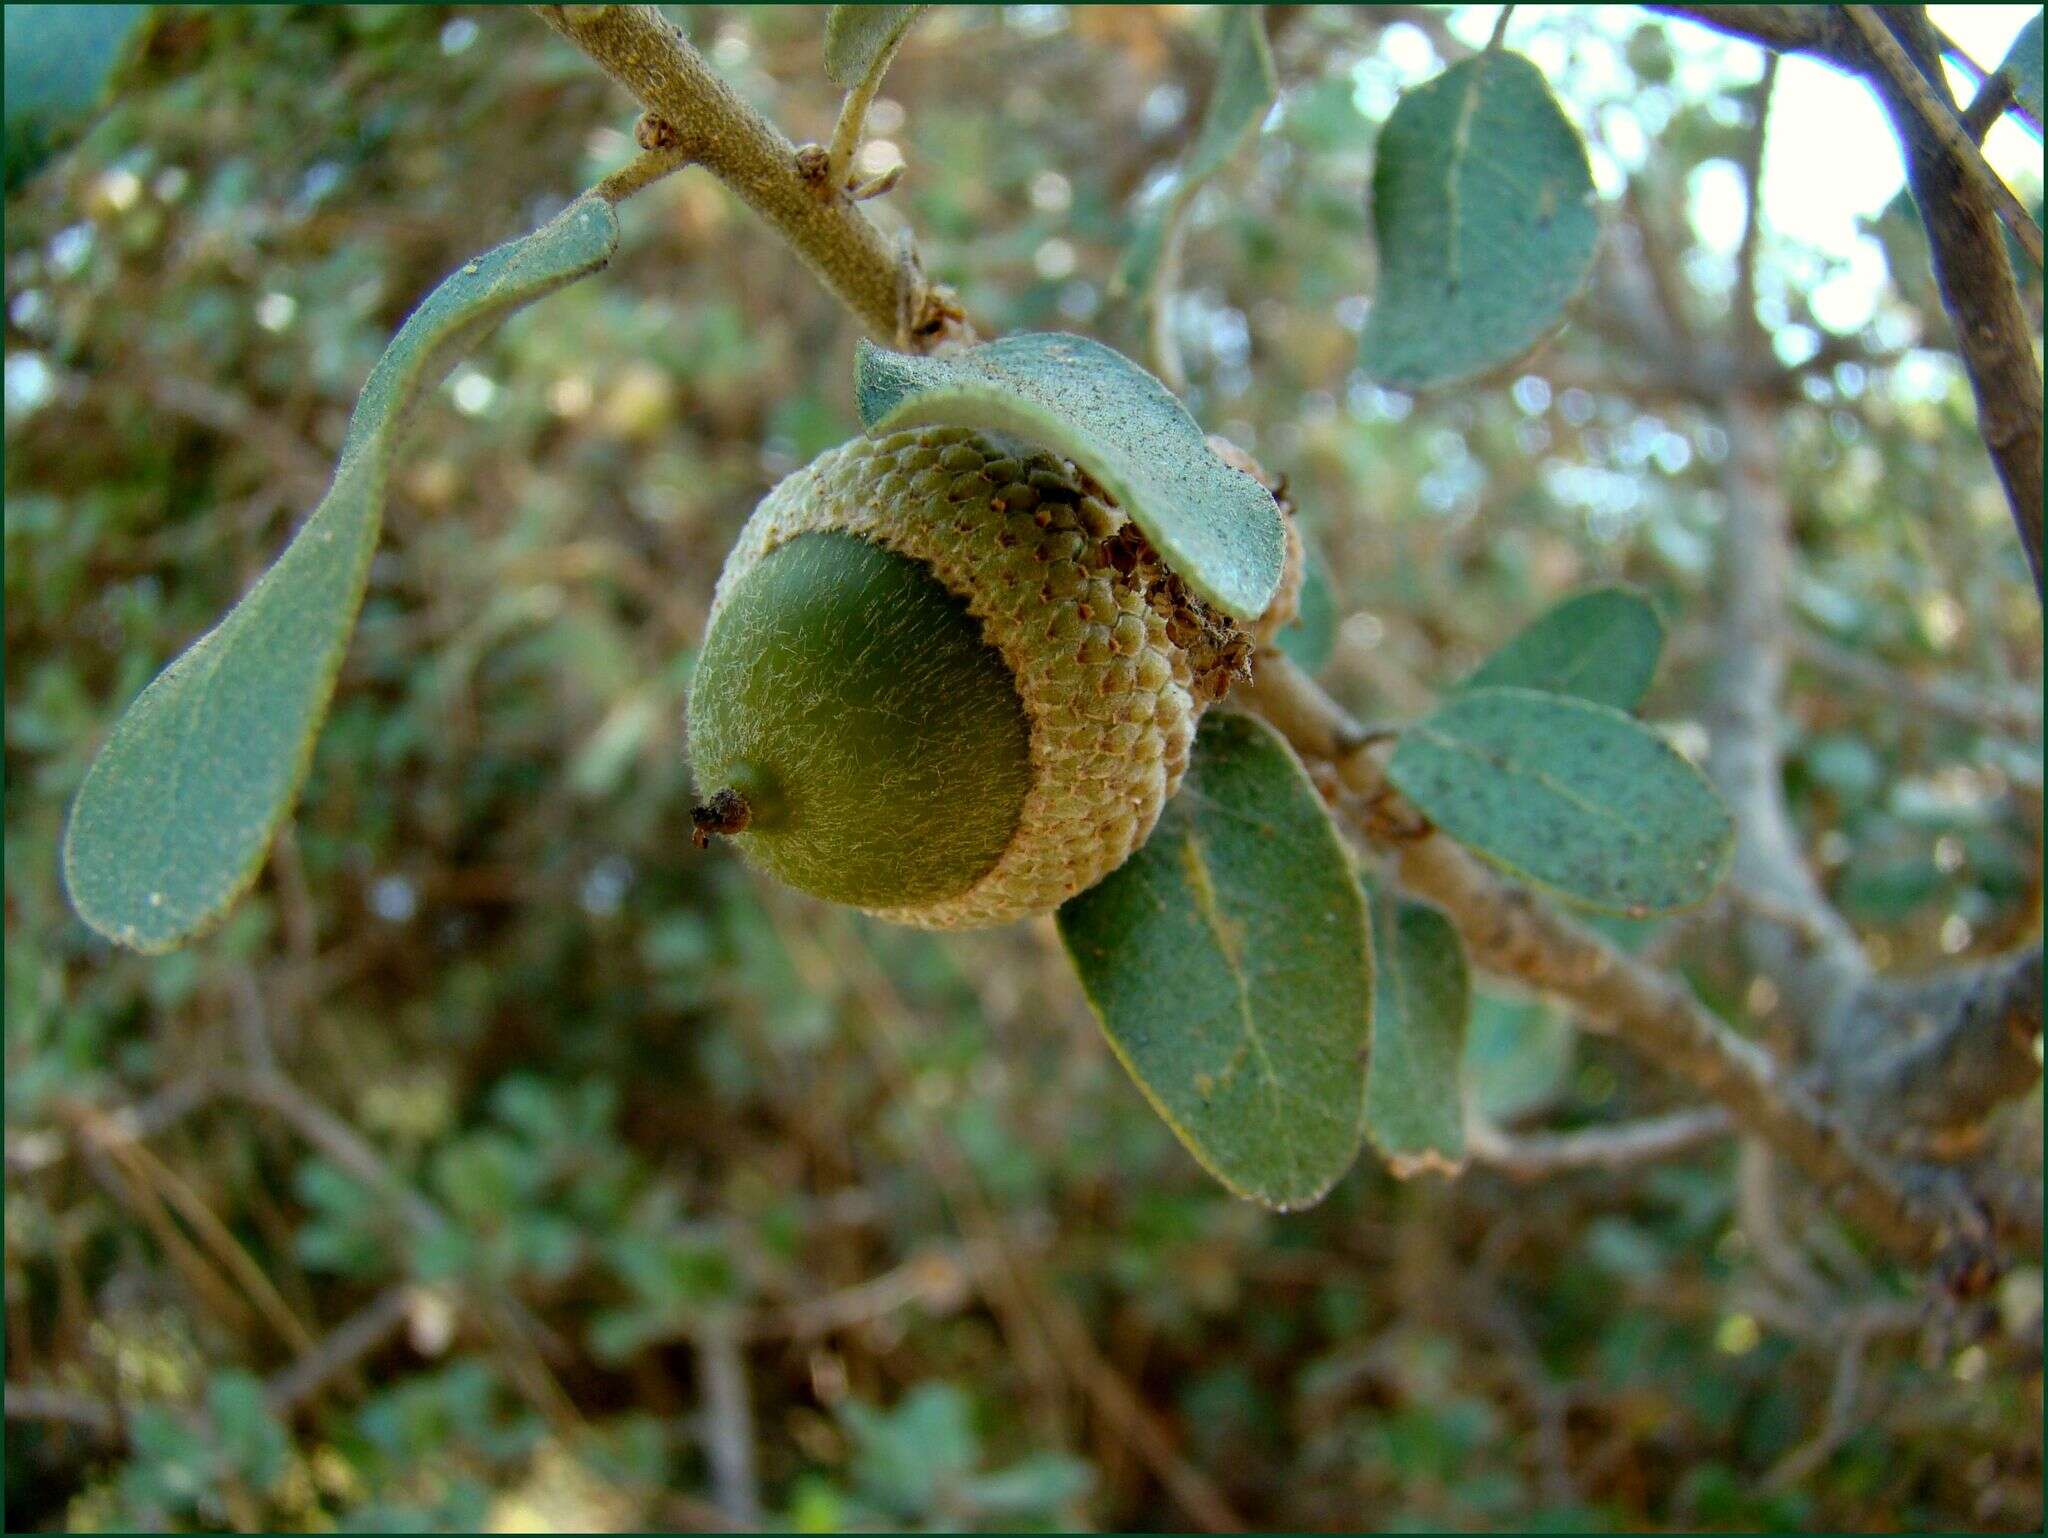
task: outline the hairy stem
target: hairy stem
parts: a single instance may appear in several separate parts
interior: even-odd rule
[[[866,118],[883,77],[882,69],[871,69],[845,96],[827,150],[824,191],[829,195],[845,191],[864,136]]]
[[[943,341],[961,339],[965,324],[944,294],[927,282],[913,252],[898,249],[839,187],[821,188],[799,168],[797,149],[780,131],[740,98],[653,6],[565,6],[537,6],[540,16],[638,99],[651,117],[664,126],[679,159],[708,169],[772,225],[812,271],[874,337],[902,349],[928,351]]]
[[[678,147],[647,148],[625,166],[601,180],[592,191],[596,196],[614,205],[624,201],[653,183],[691,163],[689,155]]]

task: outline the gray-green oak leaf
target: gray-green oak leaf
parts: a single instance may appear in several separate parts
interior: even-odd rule
[[[1305,771],[1278,734],[1254,718],[1217,710],[1202,721],[1187,779],[1143,848],[1114,873],[1061,907],[1057,926],[1115,1054],[1195,1158],[1233,1192],[1281,1210],[1319,1201],[1352,1163],[1359,1145],[1373,985],[1371,941],[1364,902],[1349,855]]]
[[[440,284],[408,318],[372,372],[353,413],[330,489],[277,560],[221,622],[167,667],[126,710],[90,767],[73,805],[62,854],[66,886],[79,917],[107,938],[145,953],[169,950],[213,923],[256,878],[270,843],[299,795],[360,607],[380,526],[391,457],[411,404],[512,311],[606,264],[616,246],[619,226],[609,204],[593,196],[580,199],[545,227],[469,261]]]

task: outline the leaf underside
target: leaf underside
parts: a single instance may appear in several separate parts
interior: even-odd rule
[[[1733,845],[1728,813],[1698,771],[1653,732],[1626,714],[1588,701],[1515,687],[1461,691],[1430,716],[1403,731],[1387,775],[1442,831],[1506,871],[1589,907],[1637,916],[1684,907],[1704,898],[1723,874]]]
[[[72,903],[84,922],[112,940],[147,953],[168,950],[208,926],[254,881],[271,841],[299,792],[357,615],[381,522],[390,456],[411,404],[492,328],[514,310],[606,264],[617,244],[617,221],[608,203],[589,196],[540,230],[474,259],[438,286],[406,321],[371,374],[353,413],[331,487],[282,554],[225,618],[161,673],[123,714],[84,778],[64,838],[64,875]]]
[[[1094,477],[1141,529],[1160,556],[1194,593],[1243,623],[1256,619],[1271,601],[1282,574],[1285,545],[1280,513],[1270,493],[1250,476],[1228,466],[1209,448],[1200,427],[1165,386],[1123,355],[1091,339],[1060,333],[1021,333],[940,358],[899,354],[863,341],[858,352],[857,391],[862,422],[872,434],[933,424],[1004,431],[1064,455]]]
[[[1113,874],[1060,909],[1058,928],[1111,1046],[1146,1096],[1202,1165],[1234,1193],[1283,1210],[1320,1199],[1352,1163],[1360,1142],[1366,1053],[1372,1006],[1372,954],[1364,903],[1347,853],[1303,768],[1274,731],[1250,717],[1213,711],[1201,724],[1189,775],[1145,846]]]
[[[1464,1164],[1463,1054],[1470,1008],[1469,975],[1461,939],[1450,921],[1434,907],[1375,891],[1372,900],[1375,1000],[1365,1119],[1366,1131],[1394,1174],[1403,1178],[1425,1171],[1456,1174]]]
[[[1520,357],[1561,323],[1565,306],[1587,277],[1599,230],[1586,148],[1533,63],[1496,49],[1459,63],[1404,95],[1381,130],[1376,147],[1372,215],[1381,276],[1361,342],[1361,365],[1381,384],[1415,390],[1481,374]]]

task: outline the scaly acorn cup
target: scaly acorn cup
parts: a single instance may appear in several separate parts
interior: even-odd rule
[[[699,836],[729,833],[749,859],[794,887],[896,921],[933,929],[986,926],[1049,911],[1115,869],[1145,840],[1185,773],[1198,716],[1247,669],[1253,635],[1190,593],[1098,486],[1063,458],[972,428],[932,427],[850,440],[780,482],[749,518],[719,580],[688,703],[691,759],[703,802],[692,814]]]

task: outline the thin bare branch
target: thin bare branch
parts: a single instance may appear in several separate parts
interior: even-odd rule
[[[694,1333],[704,1410],[705,1445],[715,1503],[734,1527],[747,1531],[761,1525],[752,1400],[741,1338],[732,1318],[713,1314]]]
[[[2016,104],[2012,78],[2007,72],[2001,69],[1983,82],[1960,118],[1963,128],[1973,143],[1982,144],[1990,129],[2005,112]]]
[[[1809,1303],[1825,1302],[1832,1294],[1827,1282],[1813,1268],[1782,1222],[1777,1191],[1776,1163],[1769,1148],[1755,1138],[1743,1138],[1739,1150],[1736,1185],[1736,1207],[1742,1233],[1758,1263],[1776,1284]]]
[[[1708,718],[1710,775],[1730,809],[1737,832],[1731,884],[1799,917],[1797,932],[1750,912],[1739,927],[1749,963],[1775,983],[1791,1019],[1805,1021],[1817,1047],[1838,1050],[1837,1032],[1856,1017],[1848,1005],[1871,978],[1871,968],[1852,929],[1829,905],[1808,863],[1784,798],[1779,740],[1792,564],[1790,513],[1782,486],[1774,416],[1758,401],[1739,393],[1724,401],[1723,420],[1730,444],[1722,475],[1725,507]]]
[[[1954,62],[1980,86],[1990,78],[1993,72],[1987,70],[1944,29],[1927,19],[1927,30],[1937,45],[1940,53]]]
[[[1909,185],[1929,235],[1931,263],[1976,400],[1980,430],[2004,488],[2039,595],[2043,580],[2043,392],[2041,371],[2034,358],[2031,328],[2008,255],[1995,201],[1966,168],[1890,71],[1872,59],[1862,70],[1880,93],[1905,152]],[[2038,231],[2032,256],[2040,262]]]
[[[1180,1452],[1172,1435],[1123,1374],[1101,1353],[1070,1301],[1050,1289],[1043,1289],[1037,1301],[1051,1337],[1086,1389],[1099,1415],[1126,1437],[1179,1505],[1206,1531],[1221,1533],[1245,1532],[1248,1526],[1210,1476]]]
[[[1458,1290],[1469,1298],[1472,1319],[1500,1346],[1508,1373],[1536,1421],[1534,1441],[1539,1454],[1539,1476],[1545,1502],[1561,1508],[1585,1500],[1584,1491],[1570,1468],[1571,1444],[1567,1419],[1574,1400],[1572,1384],[1559,1378],[1542,1354],[1517,1309],[1498,1287],[1481,1275],[1466,1279]]]
[[[398,1285],[386,1289],[291,1363],[272,1376],[265,1385],[265,1402],[274,1414],[285,1415],[295,1411],[379,1349],[395,1335],[407,1319],[414,1297],[410,1286]]]
[[[1864,4],[1843,7],[1862,35],[1864,42],[1900,97],[1918,117],[1973,191],[1991,203],[2037,269],[2044,265],[2042,232],[2009,187],[1986,163],[1975,141],[1943,102],[1874,9]]]
[[[1871,994],[1868,1006],[1886,1017],[1883,1037],[1903,1044],[1854,1064],[1843,1091],[1887,1120],[1908,1128],[1938,1133],[1975,1127],[2001,1105],[2029,1092],[2041,1077],[2043,957],[2039,947],[1985,966],[1965,969],[1917,982],[1892,984]]]
[[[1942,52],[1962,66],[1977,83],[1977,93],[1961,116],[1973,142],[1981,143],[1990,128],[2004,112],[2010,110],[2039,137],[2043,127],[2039,117],[2030,107],[2018,100],[2012,71],[2002,64],[1998,69],[1988,71],[1940,28],[1934,27]]]
[[[290,1346],[301,1351],[313,1346],[312,1331],[293,1311],[278,1292],[269,1275],[187,1181],[163,1163],[140,1142],[106,1132],[95,1112],[80,1106],[75,1118],[81,1132],[177,1213],[265,1319]]]
[[[1738,165],[1745,192],[1744,221],[1737,254],[1737,280],[1733,306],[1734,342],[1738,351],[1751,359],[1769,355],[1769,343],[1756,310],[1757,271],[1761,242],[1761,170],[1777,73],[1778,55],[1774,52],[1766,55],[1763,75],[1749,94],[1753,116]]]
[[[446,1226],[447,1221],[438,1209],[403,1182],[376,1150],[342,1119],[318,1103],[280,1072],[230,1074],[221,1081],[226,1092],[279,1113],[309,1142],[346,1173],[391,1197],[408,1224],[421,1232],[435,1232]]]
[[[1629,226],[1635,233],[1641,271],[1648,279],[1658,312],[1668,332],[1667,345],[1651,354],[1661,360],[1669,356],[1691,357],[1697,344],[1685,301],[1686,286],[1676,256],[1638,178],[1630,177],[1623,196],[1629,215]],[[1649,317],[1645,313],[1635,318],[1637,331],[1654,334],[1654,327],[1643,324]]]
[[[71,1426],[106,1440],[121,1440],[126,1436],[125,1418],[120,1408],[85,1395],[59,1389],[9,1382],[4,1386],[4,1414],[6,1420],[39,1421]]]
[[[153,1137],[211,1102],[219,1093],[217,1085],[202,1076],[176,1080],[144,1101],[99,1113],[97,1130],[101,1137],[132,1141]],[[9,1133],[5,1145],[5,1167],[14,1174],[31,1173],[57,1165],[75,1151],[76,1143],[58,1129]]]
[[[2038,738],[2043,727],[2039,689],[1996,691],[1945,676],[1922,677],[1801,629],[1791,636],[1793,658],[1837,681],[1850,683],[1913,713],[1939,717],[1975,729],[2025,739]]]
[[[1763,1489],[1774,1492],[1796,1488],[1821,1469],[1855,1430],[1855,1411],[1861,1380],[1862,1363],[1873,1331],[1859,1322],[1849,1328],[1840,1344],[1821,1426],[1813,1438],[1792,1450],[1764,1476]]]
[[[1735,1126],[1724,1106],[1710,1105],[1631,1122],[1558,1133],[1509,1134],[1477,1118],[1467,1121],[1467,1145],[1473,1159],[1518,1179],[1531,1180],[1584,1170],[1616,1171],[1686,1155],[1728,1136]]]
[[[1818,5],[1749,5],[1651,4],[1646,9],[1700,23],[1717,31],[1773,50],[1818,48],[1828,37],[1826,8]]]
[[[2038,593],[2042,592],[2043,398],[2041,371],[2034,361],[2031,329],[2006,250],[1999,193],[1972,139],[1875,14],[1852,18],[1858,7],[1822,6],[1656,4],[1648,9],[1700,23],[1772,50],[1804,51],[1868,80],[1884,102],[1906,155],[1909,187],[1928,230],[1934,272],[1976,400],[1980,430],[2007,496]],[[2015,229],[2037,266],[2041,263],[2040,231]]]
[[[752,1339],[809,1339],[867,1325],[908,1307],[921,1306],[933,1312],[949,1312],[968,1300],[982,1280],[1002,1261],[1001,1254],[988,1245],[969,1244],[918,1255],[875,1278],[813,1298],[803,1299],[749,1321],[746,1332]]]
[[[647,187],[691,163],[689,153],[678,146],[645,149],[625,166],[602,179],[593,190],[596,196],[615,206]],[[659,121],[643,117],[642,125]]]
[[[264,1387],[264,1401],[274,1414],[288,1414],[303,1405],[336,1377],[348,1371],[387,1341],[405,1320],[412,1290],[406,1286],[391,1287],[313,1346],[291,1364],[270,1377]],[[69,1391],[8,1382],[5,1388],[5,1415],[8,1420],[42,1420],[72,1425],[112,1442],[126,1439],[129,1408]]]

